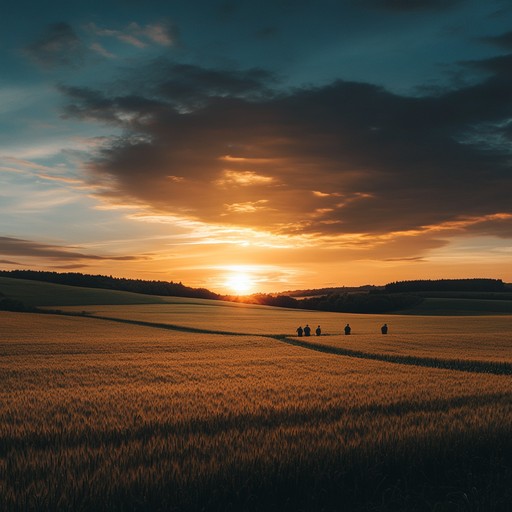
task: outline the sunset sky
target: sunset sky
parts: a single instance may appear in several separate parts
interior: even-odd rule
[[[373,284],[420,278],[493,277],[512,283],[512,4],[507,0],[361,0],[183,1],[93,0],[85,2],[21,0],[0,8],[0,269],[34,269],[177,281],[223,293],[267,292],[316,287]]]

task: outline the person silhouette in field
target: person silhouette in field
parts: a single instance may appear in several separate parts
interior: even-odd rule
[[[311,332],[311,329],[307,323],[304,329],[304,335],[306,336],[310,336]]]
[[[296,331],[297,331],[297,335],[298,337],[302,337],[303,333],[303,328],[300,326],[299,326]]]
[[[347,323],[344,329],[345,336],[346,335],[350,335],[351,333],[351,328],[349,324]]]
[[[318,325],[315,332],[317,336],[320,336],[321,334],[321,329],[320,325]]]
[[[388,332],[388,327],[386,323],[381,326],[381,333],[383,334],[387,334]]]

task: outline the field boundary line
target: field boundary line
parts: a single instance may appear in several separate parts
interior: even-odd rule
[[[253,336],[270,337],[266,335],[260,335],[252,333],[245,333],[226,331],[218,331],[182,326],[174,324],[170,324],[154,322],[150,322],[139,320],[134,320],[110,317],[91,314],[86,317],[117,322],[156,328],[185,332],[196,333],[241,336]]]
[[[354,358],[372,360],[397,364],[452,370],[473,373],[483,373],[499,375],[512,375],[512,364],[505,362],[492,362],[473,360],[451,359],[441,359],[403,355],[396,355],[367,352],[338,347],[296,339],[283,334],[246,333],[227,331],[217,331],[169,324],[119,318],[90,314],[85,315],[80,313],[54,311],[52,314],[68,316],[76,316],[141,326],[185,332],[218,335],[243,336],[254,336],[272,339],[276,341],[311,350],[324,353]]]
[[[313,343],[284,336],[275,335],[277,336],[268,336],[280,341],[293,345],[321,352],[362,359],[367,359],[398,364],[454,370],[475,373],[487,373],[499,375],[512,375],[512,364],[505,362],[492,362],[473,360],[451,359],[441,359],[403,355],[396,355],[366,352],[327,345],[319,343]]]

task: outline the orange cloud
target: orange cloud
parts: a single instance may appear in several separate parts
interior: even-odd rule
[[[215,184],[222,186],[236,185],[241,186],[266,185],[273,183],[275,181],[273,177],[260,175],[253,171],[244,171],[224,170],[222,178],[216,180]]]

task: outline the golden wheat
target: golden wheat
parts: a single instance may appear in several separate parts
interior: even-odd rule
[[[0,395],[0,499],[8,510],[164,510],[228,509],[299,508],[292,495],[282,505],[290,487],[303,505],[315,509],[317,501],[334,494],[336,500],[389,499],[372,488],[395,468],[406,479],[411,468],[423,471],[436,461],[455,461],[447,470],[463,472],[461,465],[486,456],[501,464],[512,448],[506,437],[512,429],[512,381],[511,377],[410,366],[319,353],[260,336],[233,336],[163,330],[86,318],[8,313],[1,313],[0,369],[2,384]],[[208,325],[221,328],[229,322],[211,317]],[[478,499],[487,499],[497,492],[481,488]],[[444,345],[428,349],[444,357]],[[375,348],[371,339],[361,340],[369,350]],[[348,342],[333,336],[321,341]],[[261,322],[271,326],[260,310]],[[457,339],[447,352],[459,347]],[[468,476],[467,485],[476,485]]]

